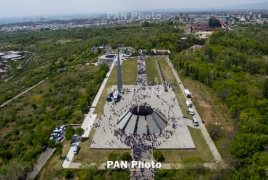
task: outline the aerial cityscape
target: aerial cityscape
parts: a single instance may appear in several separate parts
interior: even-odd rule
[[[122,0],[90,2],[82,1],[46,1],[42,0],[38,3],[27,0],[19,6],[15,0],[1,4],[5,7],[13,7],[13,12],[4,7],[0,20],[0,180],[56,180],[60,179],[99,180],[139,180],[216,179],[222,180],[229,179],[268,179],[268,119],[268,2],[247,0],[234,2],[204,0],[203,5],[194,0],[188,2],[169,0],[164,3],[160,1],[137,2],[130,0],[127,4]]]

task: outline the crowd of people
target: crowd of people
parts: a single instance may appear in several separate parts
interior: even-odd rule
[[[137,85],[146,86],[147,84],[146,66],[145,63],[145,57],[144,55],[141,55],[139,56],[138,57],[137,77],[136,82]]]

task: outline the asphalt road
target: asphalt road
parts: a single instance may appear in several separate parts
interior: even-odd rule
[[[37,163],[35,164],[32,172],[31,172],[27,175],[27,179],[34,179],[39,172],[43,166],[47,161],[53,153],[55,151],[55,147],[54,149],[48,148],[47,149],[47,150],[41,153],[41,154],[38,159]]]

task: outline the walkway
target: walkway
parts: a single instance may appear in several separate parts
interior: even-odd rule
[[[4,106],[13,100],[24,94],[37,86],[45,81],[46,80],[43,80],[38,83],[34,85],[28,89],[18,95],[11,99],[2,104],[0,107],[3,107]]]
[[[130,169],[131,173],[131,177],[130,180],[136,180],[136,178],[137,176],[139,180],[139,177],[143,179],[144,178],[149,180],[153,180],[154,178],[153,179],[154,174],[151,170],[144,168],[140,169],[136,168],[138,169]],[[142,155],[141,161],[146,163],[147,162],[151,163],[153,161],[153,157],[151,153],[150,152],[146,150],[147,151],[142,152],[142,153],[141,157]],[[133,155],[133,151],[132,149],[132,153]]]
[[[91,114],[87,114],[84,120],[82,126],[81,124],[81,128],[85,130],[83,135],[82,136],[83,138],[87,138],[89,135],[91,130],[91,126],[92,127],[95,120],[97,116],[97,114],[93,114],[89,113]]]
[[[199,126],[194,126],[193,121],[191,119],[183,118],[183,120],[187,126],[192,128],[199,129],[200,129]]]
[[[207,130],[204,124],[203,124],[199,114],[194,105],[192,107],[195,113],[195,116],[199,123],[199,127],[207,143],[209,148],[210,148],[211,152],[213,155],[215,161],[218,162],[223,161],[219,152],[216,147]],[[182,83],[180,83],[181,81],[179,77],[177,72],[176,71],[173,67],[173,66],[168,57],[167,55],[166,58],[166,59],[172,71],[175,78],[176,78],[177,82],[179,85],[182,92],[184,92],[185,89]],[[185,100],[190,99],[185,97]]]
[[[55,147],[54,149],[48,148],[47,149],[47,150],[41,153],[41,154],[38,159],[36,164],[35,164],[32,172],[31,172],[27,175],[27,179],[34,179],[39,172],[43,166],[47,161],[53,153],[55,151]]]

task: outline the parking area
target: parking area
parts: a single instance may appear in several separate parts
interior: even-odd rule
[[[60,141],[61,143],[64,138],[64,133],[67,127],[68,126],[58,126],[52,131],[51,135],[50,140],[55,139],[55,141],[59,143]]]

